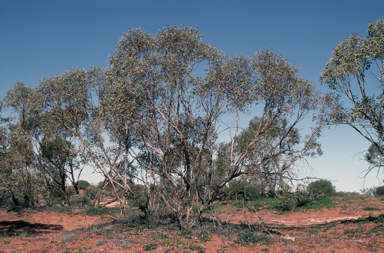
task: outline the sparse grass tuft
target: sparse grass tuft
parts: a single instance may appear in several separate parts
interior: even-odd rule
[[[235,242],[244,246],[249,245],[250,243],[254,244],[261,243],[269,242],[271,239],[268,237],[255,234],[249,231],[248,232],[240,233],[239,233],[237,238],[235,241]]]
[[[157,249],[157,244],[147,244],[143,246],[143,249],[146,251],[150,251],[156,249]]]
[[[201,232],[197,234],[197,236],[201,242],[206,242],[211,240],[211,236],[210,238],[208,231],[204,230],[201,231]]]
[[[196,245],[193,243],[191,244],[187,247],[193,251],[198,251],[198,253],[204,253],[206,252],[204,248],[202,246]]]
[[[130,242],[126,241],[120,241],[120,247],[123,249],[129,249],[131,246]]]
[[[100,246],[104,244],[105,242],[105,240],[98,240],[96,243],[97,246]]]
[[[120,207],[116,207],[108,208],[109,207],[97,208],[91,207],[86,210],[86,214],[90,216],[100,216],[104,214],[112,215],[119,214],[121,212],[121,208]]]
[[[73,238],[74,238],[74,234],[68,234],[70,235],[66,235],[62,237],[61,236],[61,241],[64,242],[72,242]]]

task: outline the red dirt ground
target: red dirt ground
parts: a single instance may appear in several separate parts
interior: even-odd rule
[[[88,216],[83,212],[69,215],[52,211],[27,211],[17,212],[0,210],[0,252],[145,252],[144,245],[155,243],[158,247],[150,252],[196,252],[204,247],[205,252],[336,252],[384,252],[384,227],[382,221],[362,222],[346,222],[355,219],[379,216],[383,211],[364,211],[363,207],[372,206],[380,210],[384,210],[384,204],[373,197],[368,197],[349,202],[348,208],[340,206],[328,209],[314,210],[305,210],[294,212],[286,212],[282,214],[276,211],[266,210],[259,211],[260,216],[268,228],[275,232],[270,236],[271,242],[242,245],[235,243],[236,235],[210,235],[211,239],[206,242],[201,242],[195,235],[185,239],[177,230],[163,231],[159,232],[154,229],[145,229],[138,231],[132,228],[122,229],[119,224],[111,222],[118,218],[107,215],[99,217]],[[234,223],[256,223],[260,221],[256,215],[231,206],[227,206],[219,210],[218,220]],[[188,249],[188,245],[196,245],[195,250]],[[159,238],[158,234],[165,234],[165,238]],[[120,226],[119,230],[115,230],[115,226]]]

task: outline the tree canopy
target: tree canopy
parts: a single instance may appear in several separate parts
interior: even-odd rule
[[[327,63],[321,76],[320,81],[328,86],[329,90],[332,91],[337,104],[333,113],[333,121],[337,124],[346,124],[350,126],[371,143],[371,148],[367,151],[366,159],[372,165],[368,171],[374,168],[379,168],[383,166],[382,159],[384,152],[384,113],[383,109],[384,89],[384,20],[379,20],[369,24],[366,37],[362,38],[358,34],[353,34],[345,40],[339,43],[332,53],[332,57]]]

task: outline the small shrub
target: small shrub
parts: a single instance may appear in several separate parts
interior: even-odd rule
[[[100,246],[104,244],[106,242],[103,240],[98,240],[96,243],[97,246]]]
[[[191,249],[193,251],[198,251],[198,253],[204,253],[206,252],[204,248],[202,246],[196,245],[193,243],[189,245],[189,249]]]
[[[8,205],[13,204],[12,200],[9,198],[4,198],[0,200],[0,206]]]
[[[317,195],[322,195],[331,196],[335,195],[336,191],[335,188],[330,181],[326,180],[320,179],[309,184],[307,188],[310,193]]]
[[[244,206],[243,202],[241,201],[234,201],[236,202],[232,202],[232,206],[239,208],[243,208]]]
[[[107,208],[109,207],[97,208],[91,207],[86,210],[86,214],[90,216],[99,216],[103,214],[107,214],[112,215],[117,214],[121,212],[121,208],[119,207]]]
[[[68,235],[67,235],[63,237],[61,237],[61,241],[64,242],[71,242],[73,240],[74,234],[70,234]]]
[[[180,232],[180,236],[181,236],[187,239],[191,239],[191,231],[187,230],[183,230]]]
[[[90,183],[85,180],[79,180],[78,183],[78,188],[81,189],[85,189],[90,186]]]
[[[161,233],[157,233],[154,235],[154,239],[162,240],[167,239],[168,239],[168,235],[166,234]]]
[[[99,188],[95,187],[97,186],[90,185],[92,186],[88,186],[85,190],[85,192],[86,196],[93,200],[95,199],[99,191]]]
[[[276,200],[275,204],[272,205],[273,209],[276,209],[280,211],[292,211],[296,209],[296,208],[311,209],[318,209],[325,208],[323,207],[329,208],[334,206],[334,204],[330,198],[326,196],[317,196],[301,194],[294,193],[296,194],[286,194]]]
[[[296,206],[296,202],[294,198],[293,197],[289,195],[285,195],[285,196],[279,198],[276,203],[274,207],[275,207],[275,209],[282,211],[290,211],[294,210]]]
[[[127,241],[120,241],[120,247],[123,249],[129,249],[131,246],[131,244]]]
[[[146,251],[148,251],[152,250],[157,249],[157,244],[147,244],[143,246],[143,249]]]
[[[84,203],[86,199],[86,197],[82,195],[78,194],[74,194],[76,195],[72,195],[70,198],[71,203],[73,203],[73,204],[82,206]]]
[[[375,190],[375,196],[384,196],[384,186],[378,186],[380,187],[376,187]]]
[[[206,242],[211,240],[211,237],[210,237],[208,232],[204,230],[202,231],[201,232],[197,234],[197,236],[201,242]]]
[[[52,205],[61,205],[63,201],[63,198],[61,197],[55,197],[52,201]]]
[[[320,209],[325,207],[328,208],[333,207],[334,205],[333,201],[328,197],[324,196],[320,196],[311,201],[306,202],[302,207],[302,208],[309,209]]]
[[[73,215],[73,211],[71,207],[62,207],[59,209],[59,213],[65,213],[69,216],[72,216]]]
[[[235,242],[244,246],[249,245],[249,243],[255,244],[257,243],[261,243],[270,241],[270,238],[268,237],[257,235],[256,235],[251,232],[246,232],[244,233],[239,233],[237,239],[233,242]]]

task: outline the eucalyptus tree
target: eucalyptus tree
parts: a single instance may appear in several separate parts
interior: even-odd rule
[[[10,183],[13,180],[9,180],[9,178],[11,174],[11,172],[9,168],[6,164],[7,157],[8,153],[9,144],[8,139],[8,132],[7,127],[3,124],[5,123],[7,119],[3,118],[2,117],[2,113],[4,106],[4,105],[3,101],[0,101],[0,195],[0,199],[3,199],[8,197],[8,195],[13,197],[14,200],[15,198],[14,192],[10,189],[12,189]]]
[[[368,162],[372,165],[368,171],[376,167],[383,167],[384,143],[384,109],[383,105],[384,97],[384,20],[379,20],[368,25],[367,36],[363,38],[356,34],[352,35],[337,45],[337,47],[333,50],[331,59],[327,62],[320,79],[322,83],[327,84],[329,88],[333,93],[338,102],[337,106],[333,114],[334,123],[349,125],[363,137],[371,143],[371,147],[366,156]]]
[[[129,151],[131,157],[136,157],[142,177],[136,179],[153,191],[158,201],[177,217],[181,229],[190,229],[197,225],[203,212],[223,200],[230,193],[223,193],[222,189],[229,183],[240,178],[249,178],[279,156],[283,156],[292,162],[311,153],[321,129],[328,121],[327,113],[330,106],[330,99],[317,92],[314,85],[298,75],[298,68],[294,67],[280,55],[267,50],[256,53],[253,58],[242,56],[231,58],[211,45],[202,42],[197,29],[169,26],[152,35],[134,28],[122,36],[114,53],[110,58],[111,67],[107,78],[116,88],[115,108],[128,108],[133,98],[142,106],[131,116],[137,120],[135,136],[138,147]],[[257,113],[259,123],[253,133],[242,145],[242,149],[235,150],[236,137],[239,132],[238,119],[245,113]],[[219,135],[221,123],[230,117],[235,121],[227,153],[228,163],[215,161],[220,148]],[[302,121],[312,118],[313,122],[306,121],[307,135],[292,145],[287,144]],[[281,132],[272,140],[267,136],[276,126],[280,126]],[[220,164],[226,167],[221,169],[220,176],[215,176]],[[256,149],[257,156],[251,155]]]
[[[30,206],[35,204],[37,200],[37,196],[40,191],[40,187],[38,172],[36,168],[36,160],[34,155],[33,138],[33,132],[37,123],[32,116],[31,112],[33,109],[28,101],[33,90],[21,82],[17,82],[12,90],[8,91],[3,99],[6,107],[11,109],[17,115],[16,119],[8,123],[7,139],[8,143],[7,154],[4,160],[3,169],[9,171],[8,176],[14,178],[14,181],[9,181],[9,183],[14,185],[13,188],[17,187],[19,194],[23,197],[25,206]],[[13,201],[17,204],[17,201]]]
[[[56,192],[60,193],[65,201],[70,204],[69,198],[70,192],[66,190],[67,180],[70,181],[76,194],[79,194],[78,182],[83,168],[80,162],[79,155],[79,151],[71,141],[70,135],[61,133],[61,135],[57,133],[54,136],[44,135],[39,142],[39,154],[38,159],[41,170],[46,180],[47,187],[50,191],[49,201],[50,203]]]
[[[104,175],[107,183],[111,185],[116,197],[125,205],[125,197],[133,193],[129,184],[135,169],[128,157],[128,152],[134,144],[130,134],[132,130],[129,113],[135,110],[135,106],[130,107],[126,92],[116,93],[113,87],[105,80],[106,74],[104,69],[94,68],[88,71],[77,69],[68,71],[58,76],[47,77],[42,79],[36,88],[37,101],[36,106],[44,117],[50,119],[49,126],[53,130],[65,128],[66,133],[71,139],[68,152],[72,153],[74,149],[78,150],[81,158],[80,162],[83,166],[87,165],[92,167],[98,172]],[[125,101],[125,106],[115,107],[116,100]],[[122,193],[118,189],[125,189]]]

